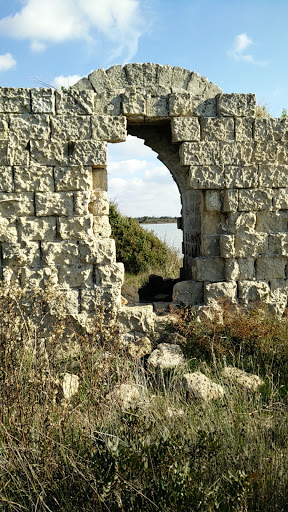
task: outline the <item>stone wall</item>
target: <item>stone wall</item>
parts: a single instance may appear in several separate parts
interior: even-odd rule
[[[22,285],[43,286],[47,279],[58,285],[66,296],[67,313],[91,315],[101,301],[119,308],[121,304],[121,288],[123,280],[123,265],[116,262],[115,243],[110,237],[107,195],[107,142],[124,142],[128,133],[143,138],[170,171],[179,189],[182,206],[183,246],[184,262],[181,282],[175,286],[174,299],[194,304],[208,302],[221,295],[245,303],[255,300],[267,300],[280,312],[284,310],[287,300],[288,228],[288,190],[287,186],[288,124],[286,119],[259,119],[255,116],[256,102],[254,94],[223,94],[219,88],[193,72],[181,68],[151,64],[130,64],[95,71],[68,90],[0,88],[0,225],[1,269],[11,267]]]

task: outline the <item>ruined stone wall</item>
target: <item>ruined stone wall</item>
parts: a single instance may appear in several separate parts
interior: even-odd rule
[[[245,303],[255,300],[268,300],[278,311],[282,312],[287,302],[288,226],[288,190],[287,185],[288,125],[286,119],[256,119],[255,114],[256,100],[253,94],[223,94],[219,88],[194,72],[155,64],[131,64],[95,71],[68,90],[0,88],[0,225],[1,269],[11,267],[22,285],[43,286],[48,279],[59,287],[66,296],[67,313],[92,315],[101,300],[119,309],[124,266],[116,262],[115,243],[110,237],[107,195],[107,142],[123,142],[128,132],[144,139],[168,168],[178,186],[182,205],[183,248],[184,262],[181,282],[175,286],[174,299],[194,304],[208,302],[221,295]]]

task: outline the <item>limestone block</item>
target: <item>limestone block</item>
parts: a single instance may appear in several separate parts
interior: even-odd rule
[[[97,140],[105,141],[113,143],[114,142],[125,142],[127,135],[126,126],[127,128],[127,121],[126,117],[122,116],[104,116],[96,115],[91,117],[92,133],[92,137]]]
[[[36,192],[35,196],[36,216],[42,217],[51,216],[66,216],[68,217],[73,215],[73,196],[72,192],[48,192],[44,193],[40,192]]]
[[[260,377],[254,374],[248,373],[238,368],[234,367],[225,367],[222,372],[222,376],[226,379],[234,381],[236,385],[239,385],[243,389],[248,392],[256,392],[259,388],[264,382]]]
[[[107,146],[106,142],[92,140],[90,141],[77,141],[71,143],[71,150],[69,156],[69,165],[78,165],[87,166],[94,165],[105,166],[107,159]]]
[[[171,84],[172,90],[172,92],[176,91],[180,89],[186,89],[191,79],[191,71],[182,68],[177,66],[174,66],[173,68]]]
[[[251,161],[258,164],[277,163],[287,163],[287,156],[284,150],[285,148],[281,148],[282,151],[280,153],[280,143],[273,143],[268,142],[264,143],[260,142],[255,142],[254,145],[252,160]]]
[[[216,117],[217,113],[217,98],[215,97],[210,98],[203,100],[203,96],[201,95],[193,97],[193,105],[194,109],[193,114],[200,117]]]
[[[216,302],[220,299],[225,299],[233,303],[237,302],[237,282],[219,282],[217,283],[211,283],[205,284],[204,289],[205,303],[209,304],[210,303]]]
[[[252,258],[240,258],[238,259],[227,259],[225,262],[225,279],[229,281],[250,280],[255,280],[255,260]]]
[[[15,150],[15,145],[10,143],[10,145],[8,140],[0,140],[0,165],[3,166],[10,166],[14,164],[14,156],[16,149]]]
[[[204,235],[203,237],[202,235],[201,254],[202,256],[211,257],[219,257],[220,255],[220,238],[219,236],[211,235]]]
[[[288,288],[288,281],[280,279],[271,279],[270,284],[271,288],[271,292],[269,300],[269,307],[276,315],[282,316],[287,306]]]
[[[93,167],[93,189],[96,190],[100,190],[107,191],[108,187],[107,178],[107,171],[106,167]]]
[[[215,142],[209,142],[203,141],[201,142],[185,142],[181,144],[179,152],[181,165],[198,166],[218,166],[221,164],[220,145]]]
[[[52,141],[44,140],[36,140],[32,139],[30,142],[31,152],[31,160],[32,164],[37,164],[50,166],[51,165],[68,165],[68,144],[65,142]]]
[[[274,209],[279,210],[279,209],[286,210],[288,209],[288,188],[278,188],[280,189],[273,190],[274,194],[273,201],[273,205]]]
[[[157,75],[157,81],[160,87],[163,87],[163,89],[169,91],[169,93],[172,89],[172,82],[173,68],[168,65],[159,66],[159,67]]]
[[[7,160],[9,165],[24,165],[28,166],[30,162],[30,145],[29,141],[19,138],[17,134],[10,132],[9,137],[7,151]],[[1,140],[0,142],[0,156],[1,154]]]
[[[59,140],[87,140],[91,139],[92,134],[91,125],[91,116],[86,116],[73,114],[69,114],[53,116],[51,118],[52,135],[52,139]]]
[[[80,381],[78,376],[73,374],[67,373],[63,374],[62,387],[63,394],[65,399],[69,400],[70,399],[76,394],[78,393]]]
[[[166,95],[164,96],[154,96],[148,95],[147,100],[147,117],[152,118],[154,118],[154,120],[160,120],[168,118],[169,114],[168,100]]]
[[[22,217],[19,220],[19,228],[20,240],[24,241],[43,240],[47,241],[50,240],[54,240],[56,237],[56,217],[45,218],[27,217],[28,218]]]
[[[148,368],[152,369],[167,370],[171,370],[184,365],[185,361],[184,356],[180,347],[175,344],[159,343],[156,348],[151,354],[148,358],[147,362]]]
[[[173,117],[171,120],[172,142],[192,141],[200,141],[200,126],[198,118],[194,117]]]
[[[40,265],[40,255],[39,242],[23,242],[19,243],[7,242],[2,243],[3,258],[3,262],[5,266],[13,267],[26,266],[35,266]]]
[[[122,96],[122,103],[123,115],[129,117],[133,117],[140,118],[147,115],[147,109],[146,94],[144,94],[133,92],[127,92]]]
[[[248,281],[242,280],[244,281],[239,281],[238,285],[239,291],[239,298],[243,303],[258,302],[265,301],[269,298],[270,290],[268,283],[264,281],[257,281],[259,282],[252,281]]]
[[[34,113],[48,113],[55,114],[55,97],[54,90],[49,88],[31,88],[32,111]]]
[[[106,91],[107,92],[96,95],[95,100],[95,108],[94,110],[96,114],[103,115],[107,115],[120,116],[122,113],[122,95],[115,93]]]
[[[265,256],[268,251],[268,236],[264,233],[252,233],[254,234],[246,233],[241,234],[235,234],[235,253],[236,257],[242,258],[249,257],[256,257]]]
[[[124,281],[124,267],[123,263],[111,263],[108,265],[97,265],[95,268],[95,272],[96,286],[115,285],[122,285]]]
[[[205,141],[235,141],[235,135],[234,118],[220,118],[202,117],[200,123],[201,121],[201,139]]]
[[[222,398],[224,395],[224,390],[222,386],[214,382],[199,371],[191,373],[185,373],[183,376],[183,384],[186,390],[190,393],[197,399],[200,399],[204,401],[216,400]]]
[[[272,210],[272,206],[273,190],[271,189],[240,189],[239,192],[239,211],[245,211],[250,212],[248,211]]]
[[[108,215],[104,215],[100,216],[93,216],[93,233],[95,237],[109,238],[111,234],[111,228]]]
[[[101,68],[94,71],[88,75],[88,79],[90,82],[94,90],[99,93],[112,88],[111,83],[109,77],[104,69]]]
[[[10,88],[0,87],[0,112],[7,113],[5,112],[18,113],[31,113],[31,106],[30,89],[20,88]]]
[[[278,165],[277,164],[269,165],[263,164],[265,165],[259,165],[259,186],[263,188],[271,188],[286,187],[287,185],[288,169],[288,165]]]
[[[270,234],[268,243],[269,245],[269,255],[272,256],[288,256],[288,233],[279,233],[275,234]]]
[[[78,261],[78,246],[77,242],[62,241],[48,242],[44,241],[41,243],[42,255],[44,265],[70,265]]]
[[[59,235],[61,239],[68,240],[82,240],[89,239],[93,238],[93,232],[92,228],[93,216],[88,214],[87,216],[73,217],[74,218],[60,217],[59,220]]]
[[[78,263],[78,264],[67,265],[63,265],[59,266],[59,282],[60,286],[64,287],[75,288],[91,288],[93,285],[93,265],[82,265]]]
[[[0,216],[0,242],[17,242],[18,238],[17,228],[15,220],[11,220],[7,218],[1,218]]]
[[[53,285],[57,285],[58,283],[57,271],[55,267],[45,267],[41,269],[33,269],[26,267],[21,268],[20,275],[20,280],[21,286],[27,286],[31,289],[44,288],[48,283]]]
[[[107,265],[116,261],[116,256],[115,239],[101,239],[94,241],[80,240],[79,245],[80,263],[89,263]]]
[[[219,190],[206,190],[204,193],[204,209],[208,212],[220,212],[222,208],[222,203],[221,199],[220,192]]]
[[[79,311],[79,290],[75,289],[60,288],[61,297],[65,298],[64,299],[64,303],[61,303],[61,308],[65,314],[70,315],[78,315]],[[71,345],[70,343],[69,348],[72,352],[73,349],[71,349]]]
[[[89,205],[89,212],[93,214],[94,216],[107,215],[109,214],[109,204],[108,199],[107,192],[102,190],[95,190],[91,192],[91,193]],[[75,199],[75,203],[76,205],[76,201]]]
[[[235,257],[235,236],[233,235],[221,235],[220,238],[220,256],[223,258],[231,258]]]
[[[202,216],[202,234],[205,235],[214,235],[220,234],[223,232],[222,227],[222,217],[219,213],[209,212],[205,212]]]
[[[26,191],[29,192],[35,191],[44,192],[51,192],[54,190],[54,186],[53,167],[49,167],[32,165],[30,167],[22,166],[14,166],[14,173],[15,191],[18,192]]]
[[[159,69],[162,67],[158,64],[150,63],[144,63],[143,65],[142,63],[143,75],[143,86],[147,91],[147,88],[155,87],[158,91],[158,83]],[[159,87],[159,91],[163,88]]]
[[[224,168],[219,166],[195,166],[189,166],[188,187],[192,189],[219,189],[224,188],[225,183],[224,172]]]
[[[13,192],[13,178],[12,167],[7,166],[4,166],[0,167],[0,191],[3,192]]]
[[[106,73],[109,79],[111,85],[111,89],[115,90],[116,89],[122,89],[128,86],[129,85],[128,80],[128,78],[125,69],[126,68],[121,65],[115,65],[110,67],[110,68],[106,70]]]
[[[236,189],[225,189],[222,194],[222,204],[223,202],[222,210],[225,212],[236,212],[238,209],[238,190]]]
[[[91,313],[97,311],[98,307],[103,304],[112,309],[115,308],[119,309],[121,306],[121,286],[113,286],[109,286],[101,287],[102,288],[97,287],[96,289],[90,290],[85,288],[80,291],[81,295],[81,312]]]
[[[288,124],[287,119],[283,118],[278,119],[268,118],[264,118],[262,119],[256,119],[255,124],[254,137],[256,141],[260,141],[264,142],[271,141],[287,141],[288,137]]]
[[[226,281],[238,281],[240,278],[239,265],[238,260],[234,259],[226,259],[225,262],[224,274]]]
[[[192,278],[196,281],[215,281],[215,282],[224,280],[224,259],[220,258],[204,258],[198,257],[200,258],[194,258],[192,264]]]
[[[203,304],[203,284],[204,283],[190,280],[182,281],[175,284],[173,290],[173,302],[194,305]]]
[[[91,83],[88,79],[87,77],[83,77],[77,82],[71,86],[70,87],[70,88],[80,90],[90,90],[94,91],[93,87]]]
[[[287,259],[279,257],[261,257],[256,260],[256,276],[257,280],[274,279],[285,279],[285,270]]]
[[[251,141],[253,138],[254,122],[256,121],[252,118],[247,118],[243,117],[245,118],[236,118],[235,121],[235,136],[236,140],[242,142]]]
[[[258,165],[245,166],[247,165],[240,166],[236,165],[237,166],[229,166],[224,166],[225,172],[225,186],[228,188],[250,188],[257,187],[258,183]]]
[[[3,217],[20,217],[25,216],[34,215],[34,198],[33,193],[8,193],[10,194],[5,193],[0,193],[0,215]]]
[[[54,173],[55,179],[55,185],[56,191],[67,191],[88,190],[92,189],[93,184],[92,173],[92,167],[90,166],[85,167],[79,166],[71,166],[69,167],[55,167]]]
[[[120,309],[119,314],[120,331],[124,333],[125,332],[135,331],[140,332],[145,332],[154,331],[155,314],[153,311],[153,305],[129,306],[128,305]]]
[[[106,395],[107,402],[113,403],[115,408],[115,404],[123,410],[133,409],[134,407],[138,408],[141,403],[145,403],[146,397],[142,386],[136,384],[122,383],[123,384],[118,384],[113,388],[112,392]]]
[[[239,94],[233,93],[231,94],[219,94],[218,99],[218,115],[222,116],[245,117],[255,117],[256,107],[256,98],[254,94]]]
[[[233,212],[228,214],[225,224],[222,225],[224,233],[225,232],[228,234],[254,233],[255,231],[257,217],[255,212],[249,212],[233,213]]]
[[[220,142],[220,163],[231,166],[246,166],[253,163],[254,153],[254,142],[244,142],[232,141],[230,142]]]
[[[189,116],[193,115],[193,97],[190,93],[181,91],[173,94],[169,95],[168,103],[169,107],[169,115],[172,117],[185,116]]]
[[[287,233],[288,227],[288,210],[283,210],[278,212],[258,212],[257,215],[256,230],[260,232],[273,233],[277,233],[282,231]]]
[[[67,112],[79,114],[83,115],[88,114],[93,114],[94,108],[94,101],[95,93],[90,90],[79,90],[71,88],[65,91],[55,91],[56,99],[56,110],[57,114],[66,114]]]
[[[9,119],[8,115],[2,114],[0,114],[0,138],[1,140],[5,140],[8,139],[9,135],[8,121]]]
[[[147,355],[151,354],[152,350],[152,346],[151,342],[147,336],[141,336],[133,337],[132,336],[128,338],[129,340],[126,344],[125,349],[126,347],[127,352],[132,359],[139,359]],[[128,337],[128,333],[126,336]]]
[[[48,139],[50,136],[50,120],[48,114],[23,114],[21,115],[10,115],[10,129],[12,133],[14,133],[21,139],[29,140],[33,138],[44,139]]]

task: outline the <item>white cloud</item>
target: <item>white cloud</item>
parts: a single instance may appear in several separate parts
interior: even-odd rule
[[[3,55],[0,55],[0,71],[6,71],[16,66],[16,61],[10,53],[7,53]]]
[[[63,85],[63,87],[68,88],[73,85],[82,78],[78,75],[69,75],[65,76],[63,75],[59,75],[61,76],[56,76],[51,83],[52,86],[58,89],[60,89]]]
[[[246,53],[247,49],[254,44],[253,40],[248,37],[246,33],[241,33],[236,36],[231,49],[227,51],[227,55],[237,61],[242,61],[261,66],[267,65],[267,61],[259,61],[255,60],[255,59],[251,53]]]
[[[26,39],[30,40],[31,51],[43,51],[48,44],[80,39],[90,41],[104,36],[105,40],[114,43],[114,55],[125,55],[127,61],[136,53],[139,38],[144,29],[139,0],[27,0],[23,0],[24,6],[16,14],[0,19],[0,34],[17,39]]]

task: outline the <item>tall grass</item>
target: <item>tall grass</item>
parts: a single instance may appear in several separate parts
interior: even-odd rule
[[[37,292],[33,298],[13,285],[8,289],[1,285],[0,290],[0,351],[1,355],[0,388],[0,509],[6,511],[120,511],[186,511],[235,511],[278,512],[287,510],[288,480],[288,445],[287,402],[271,372],[265,376],[268,387],[252,395],[222,381],[221,370],[224,363],[220,355],[210,363],[198,345],[197,362],[192,351],[185,367],[168,374],[154,373],[147,369],[144,362],[130,360],[119,348],[117,320],[111,317],[109,323],[101,308],[95,318],[93,331],[88,335],[76,329],[74,323],[57,309],[51,317],[50,310],[54,300],[59,306],[59,296],[51,289],[43,293]],[[198,368],[215,381],[225,386],[225,396],[218,401],[203,403],[186,396],[181,375],[191,367]],[[108,399],[117,385],[128,382],[138,385],[142,399],[124,409],[120,401]],[[277,335],[284,352],[287,346],[286,320],[263,319],[272,338]],[[80,388],[70,400],[63,397],[61,382],[65,371],[79,376]],[[190,328],[186,349],[192,350],[194,321],[186,316],[185,322]],[[202,338],[214,336],[202,325]],[[183,330],[183,313],[179,312],[179,330]],[[249,315],[246,319],[246,333],[251,325]],[[285,369],[279,366],[279,382]]]

